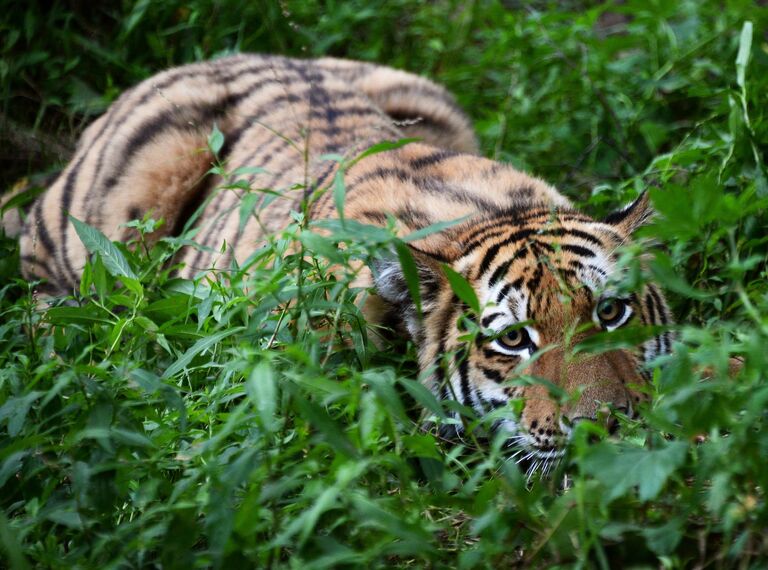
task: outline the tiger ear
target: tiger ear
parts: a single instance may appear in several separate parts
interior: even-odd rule
[[[379,296],[395,308],[396,314],[402,317],[409,332],[413,338],[418,338],[421,327],[420,319],[415,302],[408,286],[408,280],[400,260],[395,254],[384,258],[375,260],[372,267],[374,285]],[[445,282],[445,277],[437,259],[412,247],[408,247],[415,264],[419,285],[419,291],[422,313],[432,309],[437,299],[438,294]]]
[[[614,226],[626,235],[630,235],[640,227],[645,224],[652,218],[655,213],[651,204],[648,191],[643,191],[639,197],[622,209],[611,214],[606,217],[603,222]]]

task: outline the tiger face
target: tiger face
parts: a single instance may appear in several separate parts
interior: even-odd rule
[[[574,346],[599,332],[616,330],[633,323],[645,325],[669,325],[669,313],[661,292],[652,284],[629,294],[613,285],[621,276],[616,251],[651,214],[645,194],[625,209],[600,222],[573,211],[534,207],[507,214],[495,215],[457,229],[438,250],[445,254],[444,263],[462,275],[472,286],[482,308],[480,315],[465,317],[469,309],[453,292],[435,258],[415,251],[421,279],[422,318],[417,315],[397,263],[380,265],[376,280],[379,293],[405,315],[407,328],[417,343],[422,372],[430,375],[433,390],[442,400],[455,400],[483,415],[508,406],[512,400],[522,400],[522,411],[513,418],[495,420],[493,429],[508,434],[508,443],[544,466],[560,455],[577,421],[603,419],[610,432],[616,429],[615,419],[601,412],[611,409],[631,416],[644,396],[642,386],[650,377],[644,363],[670,350],[670,332],[664,332],[633,349],[620,349],[598,354],[573,353]],[[466,318],[470,318],[479,334],[468,336]]]

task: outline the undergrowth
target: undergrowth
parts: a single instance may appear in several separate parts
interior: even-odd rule
[[[599,216],[648,188],[659,216],[642,233],[643,243],[624,253],[637,283],[651,278],[667,291],[679,326],[674,354],[655,364],[650,403],[637,421],[624,420],[618,439],[584,424],[553,478],[528,480],[496,440],[447,443],[426,428],[425,420],[447,421],[445,410],[419,382],[411,346],[365,324],[359,308],[368,292],[353,286],[358,265],[390,250],[407,237],[349,222],[319,226],[301,213],[244,264],[188,281],[173,277],[173,254],[195,232],[151,244],[142,238],[161,220],[136,220],[136,242],[116,245],[73,219],[92,256],[78,291],[46,308],[34,296],[34,285],[19,278],[16,242],[3,238],[0,245],[0,551],[8,567],[328,567],[369,565],[403,567],[763,567],[767,562],[768,366],[768,192],[764,153],[768,143],[766,9],[748,1],[582,3],[416,2],[244,3],[199,1],[139,1],[95,8],[66,3],[15,3],[0,18],[0,90],[3,100],[3,183],[61,167],[76,135],[125,88],[167,66],[237,51],[353,57],[408,68],[447,84],[476,123],[486,155],[511,162],[554,183],[587,211]],[[736,377],[726,374],[731,356],[745,362]],[[641,252],[649,255],[647,267],[635,263]]]

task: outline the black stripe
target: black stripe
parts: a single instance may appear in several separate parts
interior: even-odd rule
[[[453,399],[451,392],[448,386],[448,381],[445,376],[445,371],[439,354],[435,361],[436,387],[439,391],[439,399],[445,401]]]
[[[490,284],[492,285],[499,281],[508,271],[509,267],[513,263],[519,259],[528,256],[530,252],[530,248],[527,246],[523,246],[514,253],[509,259],[496,269],[491,277]],[[522,281],[520,278],[513,282],[513,287],[518,288]]]
[[[131,105],[127,113],[118,117],[120,109],[129,99],[122,97],[110,107],[104,127],[93,141],[88,152],[106,132],[107,127],[112,127],[114,120],[126,118],[125,115],[133,114],[159,92],[175,83],[196,77],[207,76],[214,76],[218,78],[217,83],[232,82],[248,74],[274,70],[274,62],[281,58],[271,58],[266,64],[261,62],[257,65],[247,67],[229,75],[222,76],[221,68],[235,60],[244,59],[237,56],[230,58],[225,58],[214,63],[193,64],[179,68],[179,73],[172,73],[162,81],[158,83],[152,78],[139,85],[148,89],[135,104]],[[97,184],[101,177],[106,153],[112,149],[113,145],[104,143],[98,156],[93,176],[92,189],[98,188]],[[87,202],[92,205],[98,201],[90,198],[91,192],[86,192],[84,198],[84,206]],[[125,125],[125,121],[121,120],[109,131],[113,134]],[[90,206],[87,210],[87,217],[89,218],[94,209]]]
[[[660,321],[662,325],[667,325],[670,321],[668,316],[665,311],[666,307],[656,286],[651,284],[648,287],[657,305]],[[666,331],[661,334],[662,344],[662,353],[666,354],[671,350],[672,332]]]
[[[533,187],[529,185],[525,185],[521,187],[516,187],[512,188],[507,191],[508,196],[514,200],[518,200],[520,197],[528,199],[533,198],[535,191]]]
[[[419,170],[439,163],[447,159],[458,156],[458,153],[445,150],[441,150],[413,159],[411,159],[409,163],[412,168]]]
[[[569,235],[577,237],[599,246],[604,247],[603,243],[600,239],[589,233],[581,230],[576,229],[556,228],[550,229],[542,229],[537,231],[537,235],[545,235],[562,236]]]
[[[233,148],[238,144],[240,140],[247,131],[260,123],[259,119],[263,117],[263,113],[259,112],[254,115],[249,115],[237,128],[226,134],[224,143],[220,154],[223,156],[228,156]],[[285,103],[298,103],[302,101],[302,97],[293,93],[285,93],[275,97],[264,105],[264,110],[271,112]]]
[[[544,242],[537,240],[530,242],[531,246],[534,252],[537,256],[542,256],[547,255],[542,252],[542,249],[552,253],[556,252],[555,251],[555,247],[547,242]]]
[[[481,366],[480,369],[487,378],[498,384],[502,384],[505,380],[504,376],[499,372],[497,370],[491,369]]]
[[[60,268],[65,270],[69,277],[75,282],[77,281],[77,276],[68,259],[68,241],[67,241],[69,221],[68,216],[70,212],[74,189],[74,185],[77,174],[87,155],[84,154],[66,175],[64,186],[62,192],[62,201],[60,219],[60,248],[62,264]]]
[[[442,360],[446,349],[445,342],[446,335],[450,328],[452,319],[455,314],[455,308],[451,305],[447,305],[439,319],[437,331],[439,331],[440,338],[435,359],[436,372],[441,399],[445,400],[452,399],[452,395],[449,386],[450,380],[446,378]]]
[[[664,304],[662,300],[656,287],[652,285],[648,285],[648,289],[654,300],[658,308],[659,317],[661,325],[665,325],[669,323],[669,320],[666,314],[664,314]]]
[[[359,212],[359,216],[375,222],[376,224],[383,225],[387,222],[387,217],[384,213],[377,211],[366,210]]]
[[[333,100],[333,105],[329,105],[322,110],[313,111],[312,118],[319,119],[324,119],[330,123],[334,123],[340,118],[353,117],[372,116],[385,118],[381,111],[374,107],[369,105],[353,105],[349,107],[339,107],[338,103],[354,98],[360,97],[356,92],[338,91],[334,91]]]
[[[479,388],[474,384],[470,384],[471,393],[474,397],[478,404],[480,414],[484,414],[488,412],[489,407],[488,402],[483,396]]]
[[[518,356],[506,354],[501,353],[487,347],[483,349],[483,355],[486,360],[495,361],[500,361],[505,363],[509,363],[510,361],[519,360],[520,357]]]
[[[307,199],[313,192],[319,188],[322,188],[331,175],[335,173],[339,165],[334,161],[329,161],[329,163],[317,178],[313,184],[308,185],[304,192],[304,199]]]
[[[54,275],[49,265],[49,264],[33,255],[22,255],[20,258],[22,262],[26,265],[34,265],[42,269],[48,276]],[[36,276],[41,278],[46,276],[37,274]]]
[[[541,279],[543,275],[543,269],[544,267],[541,263],[534,268],[533,273],[526,283],[526,288],[531,292],[535,292],[539,285]],[[532,314],[531,307],[531,301],[534,297],[534,295],[530,295],[528,299],[528,314],[531,315]]]
[[[419,229],[428,226],[433,223],[431,217],[423,211],[414,208],[410,206],[406,206],[397,210],[395,214],[396,218],[397,218],[404,223],[414,228]]]
[[[624,209],[610,214],[603,219],[603,223],[610,225],[616,225],[627,219],[629,216],[633,215],[638,206],[642,202],[646,192],[643,192],[628,206]]]
[[[54,262],[56,262],[55,257],[55,246],[42,217],[42,203],[46,195],[42,195],[40,199],[36,200],[35,204],[33,208],[34,223],[26,223],[25,228],[29,228],[29,232],[38,231],[39,233],[40,240],[48,253],[52,256]],[[36,238],[34,235],[30,237],[34,242]]]
[[[483,318],[481,321],[482,326],[486,328],[490,326],[498,317],[503,315],[503,313],[494,313]]]
[[[560,244],[561,250],[571,252],[581,256],[590,258],[595,257],[595,253],[591,250],[585,247],[573,244]]]
[[[502,288],[497,296],[496,303],[499,304],[506,296],[509,291],[512,287],[513,285],[509,283],[506,283]]]
[[[372,180],[378,179],[395,178],[400,182],[404,182],[410,178],[413,174],[404,169],[388,167],[379,167],[362,175],[351,181],[347,186],[347,192],[350,193],[354,191],[358,186]]]
[[[648,291],[645,296],[646,306],[649,312],[649,317],[651,324],[657,324],[657,314],[654,297],[649,287]],[[654,338],[655,344],[656,352],[654,356],[658,356],[662,354],[661,347],[661,339],[659,335]]]
[[[519,206],[514,209],[497,210],[491,213],[487,220],[488,224],[479,228],[475,227],[472,232],[461,237],[464,241],[469,242],[480,236],[485,232],[497,227],[503,227],[509,230],[513,226],[523,226],[531,223],[536,218],[548,216],[554,212],[550,209],[536,208],[532,209],[528,206]]]
[[[459,361],[458,371],[460,379],[461,399],[461,403],[466,406],[473,408],[473,403],[472,394],[469,382],[469,377],[467,356],[465,351],[461,349],[456,356]]]
[[[483,244],[485,239],[485,236],[475,239],[487,232],[495,234],[499,233],[499,235],[504,232],[510,230],[509,225],[498,221],[495,219],[489,220],[485,220],[481,218],[472,225],[473,230],[471,232],[463,234],[461,237],[463,242],[471,246],[476,247]]]
[[[448,263],[453,261],[438,251],[429,251],[410,245],[409,247],[415,252],[434,259],[444,263]]]
[[[492,287],[508,272],[509,268],[515,259],[513,258],[504,262],[498,266],[491,276],[489,280],[489,286]]]
[[[615,244],[621,244],[627,241],[627,239],[616,232],[611,230],[606,227],[600,228],[600,232],[604,234],[610,238]]]
[[[487,241],[508,234],[509,230],[508,226],[496,231],[490,232],[482,238],[473,241],[467,244],[462,250],[462,256],[466,256],[473,251],[478,247],[487,243]]]
[[[534,231],[530,229],[525,229],[516,232],[507,237],[506,239],[491,246],[486,252],[482,260],[479,268],[478,275],[484,274],[488,269],[502,247],[507,246],[530,236]]]

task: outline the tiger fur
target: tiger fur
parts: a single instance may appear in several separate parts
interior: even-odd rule
[[[165,70],[124,93],[83,135],[70,163],[30,210],[21,232],[22,271],[27,280],[43,280],[48,294],[63,294],[77,286],[87,254],[68,219],[68,214],[100,229],[115,241],[130,237],[124,223],[148,214],[166,220],[160,235],[177,233],[207,197],[195,240],[204,247],[183,250],[181,276],[190,278],[246,260],[268,233],[283,229],[304,200],[331,183],[340,164],[323,155],[354,156],[377,142],[414,136],[422,140],[362,159],[346,171],[346,218],[381,226],[393,215],[403,235],[444,220],[466,220],[412,244],[421,279],[422,315],[417,314],[398,261],[379,261],[367,277],[378,293],[368,312],[373,320],[399,319],[417,345],[421,368],[436,396],[455,399],[481,414],[506,406],[511,399],[524,399],[521,415],[496,422],[496,428],[508,432],[510,444],[521,447],[543,463],[559,455],[575,421],[596,418],[605,404],[631,415],[649,375],[643,364],[670,349],[670,333],[662,333],[635,349],[571,358],[569,347],[598,331],[611,330],[632,321],[663,326],[671,321],[662,293],[653,285],[621,298],[611,292],[610,279],[618,271],[615,251],[650,214],[646,196],[600,222],[580,213],[553,186],[506,165],[480,157],[471,124],[445,89],[423,78],[377,65],[333,59],[299,60],[273,56],[239,55]],[[207,173],[214,159],[205,143],[215,124],[225,137],[218,158],[230,173],[241,167],[260,167],[240,176],[254,189],[271,188],[284,196],[263,206],[258,217],[240,230],[240,191],[211,192],[228,181]],[[484,310],[477,318],[486,334],[467,346],[458,324],[466,308],[452,291],[440,266],[444,262],[470,282]],[[508,383],[518,373],[539,377],[581,397],[559,406],[544,384]],[[331,191],[313,201],[310,213],[313,219],[337,217]]]

